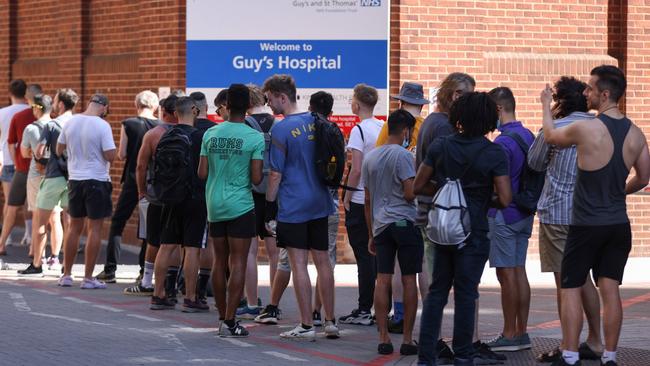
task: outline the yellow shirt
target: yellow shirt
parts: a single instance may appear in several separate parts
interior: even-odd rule
[[[424,120],[424,118],[420,116],[416,116],[416,121],[413,132],[411,136],[410,143],[407,150],[414,152],[417,144],[417,139],[419,132],[421,126]],[[378,136],[376,147],[384,145],[387,141],[388,137],[388,123],[384,123],[384,124]]]

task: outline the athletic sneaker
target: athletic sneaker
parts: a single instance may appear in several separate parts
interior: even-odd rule
[[[182,307],[182,312],[188,313],[205,312],[209,312],[209,306],[205,305],[198,301],[193,301],[185,298]]]
[[[110,272],[102,271],[96,277],[97,279],[102,281],[106,283],[116,283],[116,279],[115,274],[114,272]]]
[[[531,349],[532,347],[532,343],[528,333],[525,333],[518,337],[517,338],[517,339],[519,343],[520,350],[524,350]]]
[[[48,269],[49,270],[56,271],[60,271],[62,266],[58,256],[50,256],[47,260],[46,265],[47,263]]]
[[[65,287],[70,287],[74,284],[73,283],[74,280],[72,276],[67,276],[63,275],[59,278],[58,282],[58,286]]]
[[[223,319],[219,319],[217,325],[217,336],[221,336],[221,334],[225,334],[226,331],[228,327],[225,324]]]
[[[436,345],[437,353],[438,354],[437,361],[437,365],[440,366],[453,365],[454,359],[454,354],[450,347],[446,343],[443,339],[439,339]]]
[[[137,296],[150,296],[154,293],[154,288],[152,287],[143,287],[142,285],[138,284],[124,289],[123,292],[124,295]]]
[[[339,318],[339,322],[345,324],[365,325],[367,326],[372,325],[374,322],[372,315],[369,311],[363,311],[358,309],[354,309],[349,315],[343,316]]]
[[[493,351],[506,351],[510,352],[517,351],[521,350],[520,341],[518,337],[508,338],[501,334],[499,336],[490,341],[486,343],[489,348]]]
[[[151,298],[150,305],[150,309],[153,310],[163,310],[174,309],[175,307],[175,303],[171,302],[168,298],[161,298],[156,296],[152,296]]]
[[[254,321],[258,323],[265,324],[269,324],[273,325],[277,324],[280,317],[280,311],[278,307],[271,305],[267,305],[264,309],[261,314],[255,317]]]
[[[260,308],[258,307],[252,307],[252,308],[247,305],[245,306],[237,309],[236,313],[236,317],[238,318],[251,320],[256,318],[260,313]]]
[[[222,326],[220,330],[220,335],[221,337],[230,338],[240,338],[247,337],[249,336],[249,332],[247,331],[245,327],[241,326],[238,320],[232,328],[226,326],[224,327]],[[224,324],[225,326],[225,321]]]
[[[479,341],[472,343],[476,351],[474,358],[475,365],[490,365],[501,364],[505,362],[508,358],[504,355],[493,352],[487,344]]]
[[[311,341],[311,342],[315,341],[315,330],[313,326],[309,329],[302,328],[302,324],[298,324],[294,329],[284,332],[280,334],[280,337],[289,339],[293,339]]]
[[[314,310],[312,315],[313,321],[313,325],[316,326],[322,326],[323,322],[322,321],[321,313],[315,310]]]
[[[34,264],[29,264],[29,265],[26,269],[17,271],[18,275],[22,277],[43,277],[43,270],[42,266],[40,267],[36,267],[32,265]]]
[[[339,329],[336,324],[333,320],[326,320],[324,324],[324,330],[326,338],[331,339],[337,339],[340,337],[340,333]]]
[[[84,278],[80,287],[82,289],[106,289],[107,285],[103,282],[100,281],[95,278],[88,279]]]

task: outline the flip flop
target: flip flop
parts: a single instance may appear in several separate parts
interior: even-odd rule
[[[579,345],[579,350],[578,348],[580,360],[581,359],[592,360],[596,360],[601,358],[602,354],[599,354],[592,350],[589,345],[585,342],[584,342]]]
[[[549,362],[553,362],[560,359],[562,354],[562,351],[558,348],[557,348],[545,353],[539,354],[535,359],[539,362],[547,363]]]

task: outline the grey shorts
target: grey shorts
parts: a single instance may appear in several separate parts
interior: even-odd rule
[[[21,206],[25,204],[27,196],[27,173],[23,172],[16,171],[11,182],[11,186],[10,190],[7,204],[10,206]]]
[[[490,230],[488,236],[490,240],[490,256],[489,254],[490,267],[495,268],[510,268],[523,266],[525,265],[529,239],[531,235],[534,217],[532,215],[512,224],[506,224],[501,211],[497,211],[496,218],[488,218]]]
[[[339,217],[338,213],[333,215],[328,216],[328,255],[333,269],[336,264],[336,246],[338,231],[339,221]],[[287,248],[278,248],[281,250],[279,252],[278,265],[277,269],[282,271],[289,272],[291,271],[291,268],[288,256]]]
[[[0,181],[3,182],[10,183],[12,180],[15,172],[15,168],[14,165],[3,165],[0,174]]]

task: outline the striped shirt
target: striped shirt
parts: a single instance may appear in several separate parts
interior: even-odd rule
[[[546,170],[545,182],[540,199],[537,206],[539,221],[544,224],[563,225],[571,225],[573,194],[576,182],[577,166],[577,154],[576,147],[560,148],[547,144],[544,140],[543,131],[540,131],[528,152],[528,163],[530,167],[538,171]],[[594,118],[594,114],[575,112],[568,116],[554,121],[555,128],[565,127],[575,121]]]

